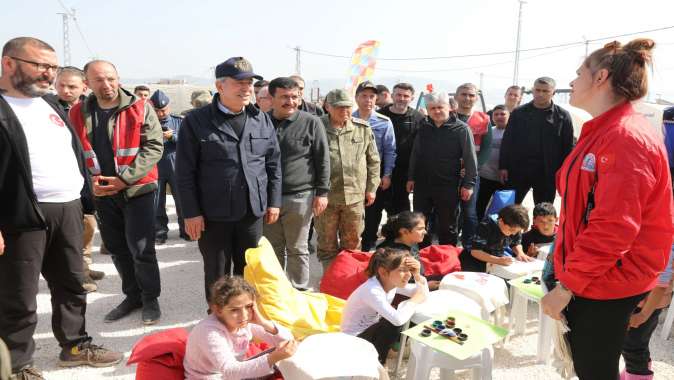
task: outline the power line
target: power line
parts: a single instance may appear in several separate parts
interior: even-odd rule
[[[574,42],[523,49],[519,49],[519,52],[526,52],[543,50],[581,45],[598,41],[612,39],[646,33],[656,32],[670,29],[674,29],[674,25],[664,27],[616,35]],[[431,60],[452,59],[461,58],[478,57],[498,55],[513,54],[516,50],[510,50],[508,51],[487,52],[447,56],[418,57],[398,58],[386,58],[378,57],[377,59],[381,61],[408,61]],[[351,60],[352,56],[340,55],[303,49],[299,50],[307,54],[334,58],[347,59]]]
[[[514,60],[508,60],[489,64],[474,66],[460,68],[444,69],[416,70],[411,70],[397,69],[376,67],[378,71],[400,72],[419,73],[426,73],[445,72],[462,71],[480,68],[490,67],[502,65],[512,63]],[[521,58],[519,60],[526,60],[536,58],[543,56],[555,54],[572,48],[576,46],[568,46],[563,48],[552,51],[539,54],[527,57]]]

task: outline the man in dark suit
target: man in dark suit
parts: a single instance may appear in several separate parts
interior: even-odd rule
[[[262,216],[269,225],[277,221],[282,200],[280,150],[273,124],[269,116],[252,105],[253,79],[263,79],[254,73],[251,64],[243,57],[233,57],[215,67],[217,93],[210,105],[194,110],[186,116],[179,131],[176,165],[178,196],[181,201],[186,232],[193,240],[197,240],[204,260],[206,296],[210,285],[223,275],[229,274],[232,261],[235,274],[242,275],[245,264],[245,249],[256,247],[262,235]]]

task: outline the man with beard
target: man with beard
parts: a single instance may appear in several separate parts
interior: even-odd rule
[[[161,315],[158,299],[161,290],[158,264],[154,244],[155,200],[158,176],[156,164],[162,156],[163,147],[161,126],[151,105],[143,99],[139,99],[119,86],[119,76],[113,63],[96,59],[86,64],[84,68],[88,86],[92,89],[92,94],[83,102],[77,104],[70,110],[70,117],[87,156],[87,165],[93,180],[93,188],[101,236],[106,247],[111,252],[113,261],[122,281],[122,290],[126,298],[104,317],[104,322],[111,322],[121,319],[137,309],[142,308],[142,322],[147,325],[156,323]]]
[[[243,275],[246,249],[256,247],[262,235],[263,219],[268,225],[276,222],[282,202],[280,150],[273,125],[269,115],[261,112],[251,103],[253,92],[253,78],[263,79],[255,73],[249,61],[242,57],[232,57],[217,66],[215,71],[217,92],[210,105],[189,112],[180,127],[176,167],[178,194],[184,214],[186,232],[193,240],[197,239],[204,263],[206,300],[209,300],[209,288],[219,277],[230,273],[232,261],[234,265],[234,274]]]
[[[82,233],[82,211],[92,213],[91,188],[86,171],[84,154],[65,114],[53,98],[46,97],[58,67],[56,54],[53,48],[44,42],[31,37],[20,37],[7,41],[2,50],[2,73],[0,83],[0,337],[7,345],[11,354],[12,373],[19,379],[43,379],[41,373],[32,366],[35,343],[33,337],[37,324],[37,301],[40,273],[48,284],[51,295],[53,332],[62,349],[58,359],[61,366],[76,366],[85,364],[100,367],[115,365],[121,361],[122,355],[92,344],[85,328],[86,294],[83,288]]]
[[[419,112],[409,106],[414,97],[414,89],[412,85],[408,83],[398,83],[393,88],[393,103],[378,110],[378,112],[390,118],[393,125],[396,145],[396,156],[394,168],[392,173],[390,190],[391,194],[391,208],[390,212],[392,215],[404,211],[410,211],[410,207],[409,194],[406,189],[406,185],[411,151],[417,131],[425,117]]]
[[[298,289],[307,290],[309,283],[309,254],[307,242],[312,215],[318,217],[325,209],[328,202],[327,194],[330,188],[330,157],[324,128],[317,117],[297,109],[299,102],[298,84],[290,78],[281,77],[270,81],[269,90],[271,95],[272,110],[269,114],[276,130],[281,151],[282,177],[282,204],[278,223],[264,225],[264,234],[272,245],[293,286]]]

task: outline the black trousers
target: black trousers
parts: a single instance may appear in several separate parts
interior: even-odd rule
[[[409,194],[406,188],[408,169],[407,167],[400,167],[396,166],[393,171],[391,179],[391,185],[388,190],[391,192],[390,199],[390,210],[387,208],[387,213],[394,215],[404,211],[409,211],[411,210],[409,198]]]
[[[184,220],[182,216],[181,207],[177,194],[176,176],[173,170],[163,174],[158,180],[158,187],[156,201],[155,237],[166,239],[169,231],[168,223],[169,219],[166,210],[166,195],[167,185],[170,186],[175,205],[179,227],[179,233],[181,237],[187,236],[184,227]]]
[[[623,346],[630,317],[640,300],[644,298],[645,294],[625,298],[612,300],[595,300],[579,297],[573,298],[567,307],[565,314],[571,331],[567,335],[570,345],[575,370],[580,380],[617,380],[619,376],[619,360]]]
[[[35,348],[33,337],[38,320],[36,312],[40,272],[45,279],[50,290],[52,309],[52,330],[61,347],[68,348],[90,339],[85,330],[86,295],[82,285],[84,279],[82,255],[83,217],[80,199],[65,203],[41,203],[40,208],[45,217],[48,230],[14,233],[3,232],[6,246],[4,255],[0,255],[0,337],[7,345],[11,355],[12,368],[15,373],[21,368],[32,363],[32,359]]]
[[[369,327],[357,336],[373,344],[377,351],[379,361],[382,365],[385,364],[388,353],[395,342],[399,340],[400,333],[402,330],[402,326],[395,326],[390,322],[384,318],[380,318],[378,322]]]
[[[458,238],[457,226],[459,194],[458,193],[458,183],[448,185],[415,188],[413,201],[414,211],[423,213],[426,218],[426,225],[435,216],[437,223],[434,229],[437,234],[440,246],[450,244],[456,246]],[[424,238],[424,241],[420,244],[420,248],[428,247],[431,243],[431,234],[427,234]]]
[[[161,290],[160,276],[154,243],[155,233],[155,200],[156,192],[152,192],[128,199],[120,195],[96,198],[96,207],[99,219],[99,227],[105,247],[111,252],[113,262],[122,280],[122,292],[130,299],[145,302],[159,298]]]
[[[520,205],[530,190],[533,189],[534,204],[538,204],[542,202],[547,202],[554,203],[556,192],[555,179],[554,177],[548,178],[542,173],[531,172],[527,173],[518,173],[509,179],[508,187],[516,190],[516,203]]]
[[[498,181],[494,181],[480,176],[480,186],[479,188],[476,209],[478,219],[478,223],[483,219],[488,204],[490,199],[494,192],[508,188],[508,187],[502,184]]]
[[[233,274],[242,276],[245,265],[245,251],[250,248],[257,247],[262,234],[263,218],[254,216],[250,211],[245,217],[238,221],[226,222],[206,221],[206,228],[198,242],[199,249],[203,257],[205,280],[205,294],[208,302],[210,290],[209,289],[212,284],[224,275],[229,275],[233,264]]]
[[[631,374],[640,375],[653,375],[653,371],[649,370],[649,364],[651,360],[650,356],[649,345],[650,339],[658,324],[659,316],[663,309],[655,309],[650,318],[637,328],[631,328],[627,331],[627,335],[623,344],[622,353],[625,363],[626,371]],[[636,308],[635,313],[641,310]]]
[[[390,186],[387,190],[377,189],[375,202],[370,206],[365,208],[365,219],[364,228],[361,237],[361,242],[362,250],[366,252],[375,246],[377,238],[377,234],[382,216],[382,211],[386,210],[388,215],[393,215],[392,204],[392,190]]]

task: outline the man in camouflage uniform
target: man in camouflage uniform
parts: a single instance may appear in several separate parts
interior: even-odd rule
[[[366,121],[351,116],[353,101],[346,91],[339,89],[329,92],[326,98],[328,105],[328,115],[321,117],[327,136],[330,154],[330,190],[328,194],[328,205],[325,211],[315,219],[318,236],[318,246],[317,255],[325,271],[339,251],[345,249],[354,250],[359,248],[361,235],[364,225],[364,205],[369,206],[374,203],[377,189],[380,182],[380,160],[373,133]]]

